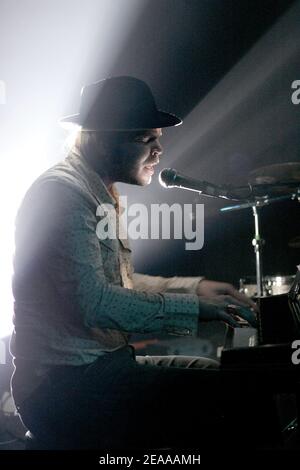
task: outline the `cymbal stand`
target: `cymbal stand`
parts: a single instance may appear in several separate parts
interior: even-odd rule
[[[272,198],[268,196],[261,197],[257,197],[251,201],[246,201],[234,206],[230,206],[224,207],[219,210],[222,212],[226,212],[248,208],[252,208],[254,218],[255,226],[255,234],[251,244],[254,246],[255,257],[256,259],[256,276],[257,292],[257,296],[264,296],[266,293],[263,287],[263,280],[262,257],[262,250],[265,240],[261,237],[260,232],[260,219],[259,217],[261,208],[271,203],[277,202],[290,199],[295,199],[297,198],[300,203],[300,193],[299,189],[295,193]]]
[[[255,235],[252,241],[252,245],[254,246],[254,249],[256,261],[256,276],[257,292],[257,296],[259,297],[264,295],[263,283],[262,260],[262,248],[265,243],[265,239],[261,238],[260,231],[259,208],[255,203],[252,207],[255,225]]]

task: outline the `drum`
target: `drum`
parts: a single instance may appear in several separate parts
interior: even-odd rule
[[[278,295],[288,293],[293,283],[295,276],[291,275],[284,276],[279,275],[275,276],[263,276],[263,296],[267,296]],[[240,287],[239,291],[252,298],[257,296],[257,291],[256,280],[254,276],[249,276],[240,279]]]

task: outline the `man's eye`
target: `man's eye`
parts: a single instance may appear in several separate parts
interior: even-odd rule
[[[134,140],[137,142],[147,143],[150,142],[151,139],[148,137],[139,137]]]

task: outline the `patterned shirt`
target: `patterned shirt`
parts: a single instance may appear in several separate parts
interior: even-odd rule
[[[11,351],[15,358],[16,371],[15,380],[18,375],[18,362],[31,365],[37,376],[43,375],[43,370],[54,365],[79,365],[91,363],[101,355],[119,348],[128,343],[129,333],[168,333],[182,335],[195,335],[198,329],[199,301],[195,291],[200,278],[166,278],[141,275],[133,272],[130,247],[127,239],[100,239],[97,235],[98,207],[109,204],[118,209],[118,202],[108,190],[99,176],[78,151],[72,151],[67,158],[42,174],[32,185],[25,196],[17,216],[16,227],[16,247],[14,263],[13,291],[15,300],[14,309],[14,331],[11,342]]]

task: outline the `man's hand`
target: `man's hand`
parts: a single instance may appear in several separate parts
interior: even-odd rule
[[[200,319],[204,321],[207,320],[219,320],[224,321],[234,327],[240,325],[234,316],[240,317],[248,322],[252,326],[256,326],[256,319],[255,314],[258,310],[256,305],[253,301],[243,294],[237,291],[231,284],[207,280],[204,279],[199,282],[196,293],[199,297],[200,305]]]

